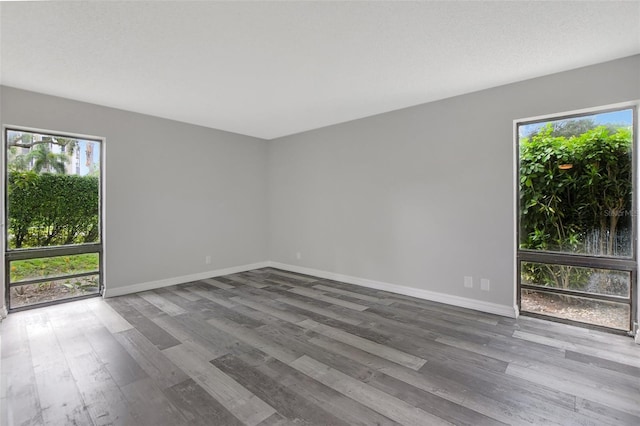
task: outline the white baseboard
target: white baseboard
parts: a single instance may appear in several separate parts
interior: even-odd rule
[[[361,286],[395,293],[456,306],[513,318],[517,318],[519,313],[517,305],[512,307],[483,301],[410,287],[361,278],[325,271],[271,261],[267,261],[193,274],[113,288],[105,288],[104,293],[105,298],[151,290],[164,287],[186,283],[213,277],[227,275],[261,268],[270,267],[317,277],[334,280]],[[4,312],[0,308],[0,316]]]
[[[517,307],[508,306],[436,292],[393,284],[361,278],[314,269],[275,262],[267,262],[271,267],[284,270],[343,282],[361,286],[400,294],[465,308],[512,318],[517,318],[519,313]]]
[[[121,287],[111,288],[106,287],[103,293],[103,297],[107,298],[156,289],[159,288],[186,283],[213,277],[227,275],[266,267],[270,266],[270,262],[260,262],[256,263],[232,267],[210,271],[170,278],[166,279],[135,284]]]

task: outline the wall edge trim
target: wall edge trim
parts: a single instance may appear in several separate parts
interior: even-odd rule
[[[269,262],[259,262],[255,263],[230,267],[208,271],[158,280],[140,283],[109,289],[107,284],[104,290],[103,297],[107,298],[146,291],[174,285],[182,284],[209,278],[237,273],[267,267],[269,266]]]
[[[502,305],[490,302],[483,301],[410,287],[362,278],[304,267],[291,265],[278,262],[271,261],[267,264],[273,268],[334,280],[369,288],[386,291],[450,305],[498,315],[511,318],[517,318],[519,313],[516,306]]]

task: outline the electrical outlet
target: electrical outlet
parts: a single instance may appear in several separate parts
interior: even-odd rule
[[[473,277],[469,276],[465,276],[464,279],[464,287],[467,288],[473,288]]]
[[[210,255],[207,255],[205,258],[205,264],[211,264],[211,262],[212,260]]]
[[[481,290],[486,291],[490,291],[490,280],[485,278],[482,278],[481,281]]]
[[[296,259],[300,260],[301,258],[301,254],[302,253],[298,252],[296,254]]]

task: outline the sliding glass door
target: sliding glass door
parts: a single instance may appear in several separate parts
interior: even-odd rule
[[[518,287],[520,310],[524,313],[629,332],[635,319],[636,263],[636,223],[635,172],[636,168],[635,135],[637,116],[636,108],[632,107],[519,123],[517,127],[519,171]]]

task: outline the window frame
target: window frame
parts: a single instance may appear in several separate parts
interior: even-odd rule
[[[638,121],[640,101],[631,101],[612,105],[582,109],[578,111],[556,113],[525,119],[514,120],[515,170],[514,192],[515,198],[514,212],[515,216],[515,300],[518,314],[536,317],[563,323],[612,332],[632,333],[638,320],[638,291],[637,286],[638,264],[638,190],[639,186],[638,165]],[[572,119],[632,109],[632,198],[631,204],[632,218],[632,256],[628,257],[601,256],[555,251],[540,251],[520,248],[521,226],[520,201],[520,139],[519,130],[520,126],[567,119]],[[573,266],[630,272],[629,298],[588,293],[572,290],[529,285],[521,283],[521,265],[526,262]],[[522,310],[522,289],[527,289],[544,292],[618,303],[628,304],[630,312],[628,330],[624,331],[619,329]]]
[[[105,215],[106,211],[104,202],[105,186],[105,148],[106,138],[97,136],[49,130],[31,127],[12,125],[2,125],[2,140],[3,154],[2,169],[3,215],[4,227],[1,238],[4,257],[5,298],[4,303],[9,313],[94,297],[102,297],[105,288],[104,277]],[[95,142],[99,144],[99,170],[98,201],[99,221],[98,225],[99,243],[85,243],[57,246],[10,249],[8,236],[9,230],[8,181],[8,131],[26,132]],[[72,274],[53,277],[54,279],[75,278],[94,275],[98,275],[98,291],[94,293],[16,307],[11,306],[11,289],[21,286],[46,282],[47,280],[39,278],[12,283],[10,279],[10,262],[19,260],[54,257],[58,256],[84,254],[87,253],[98,253],[98,270],[84,273]]]

